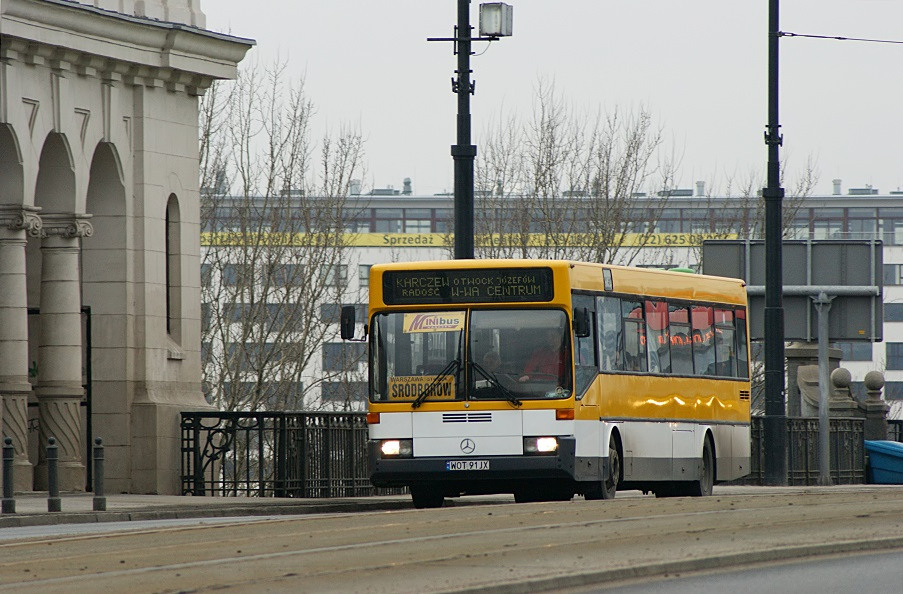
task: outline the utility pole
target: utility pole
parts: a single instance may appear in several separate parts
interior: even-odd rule
[[[779,108],[779,0],[769,0],[768,63],[768,123],[764,138],[768,148],[767,186],[763,191],[765,206],[765,240],[766,264],[764,320],[765,328],[765,360],[764,479],[766,485],[787,485],[787,462],[784,351],[784,326],[782,256],[782,203],[785,193],[781,186],[779,149],[783,139],[780,133]]]
[[[474,259],[474,163],[477,147],[471,144],[471,129],[470,96],[474,91],[474,84],[470,79],[471,34],[470,17],[470,0],[457,0],[458,9],[455,48],[457,56],[457,78],[453,80],[453,89],[457,95],[457,143],[451,147],[454,164],[454,209],[455,213],[454,232],[454,255],[456,259]]]

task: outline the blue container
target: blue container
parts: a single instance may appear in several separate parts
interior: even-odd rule
[[[869,474],[868,479],[870,483],[881,484],[903,484],[903,443],[885,440],[866,440],[864,443],[869,462]]]

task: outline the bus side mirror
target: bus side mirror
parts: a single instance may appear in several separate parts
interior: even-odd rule
[[[589,310],[586,308],[578,308],[574,310],[573,325],[574,333],[576,337],[581,338],[590,337],[590,319]]]
[[[355,318],[355,306],[344,306],[341,308],[340,327],[340,335],[343,340],[352,340],[354,339],[356,319]]]

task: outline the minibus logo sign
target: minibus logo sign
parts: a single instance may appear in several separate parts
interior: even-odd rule
[[[460,448],[462,452],[466,454],[470,454],[474,452],[476,448],[476,443],[471,439],[467,438],[462,440],[460,444]]]

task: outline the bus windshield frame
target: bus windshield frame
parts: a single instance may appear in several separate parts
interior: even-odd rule
[[[572,396],[573,371],[570,324],[567,313],[562,308],[466,308],[447,310],[390,311],[374,314],[370,324],[370,401],[376,403],[415,403],[414,408],[425,402],[504,401],[518,407],[522,400],[560,400]]]

